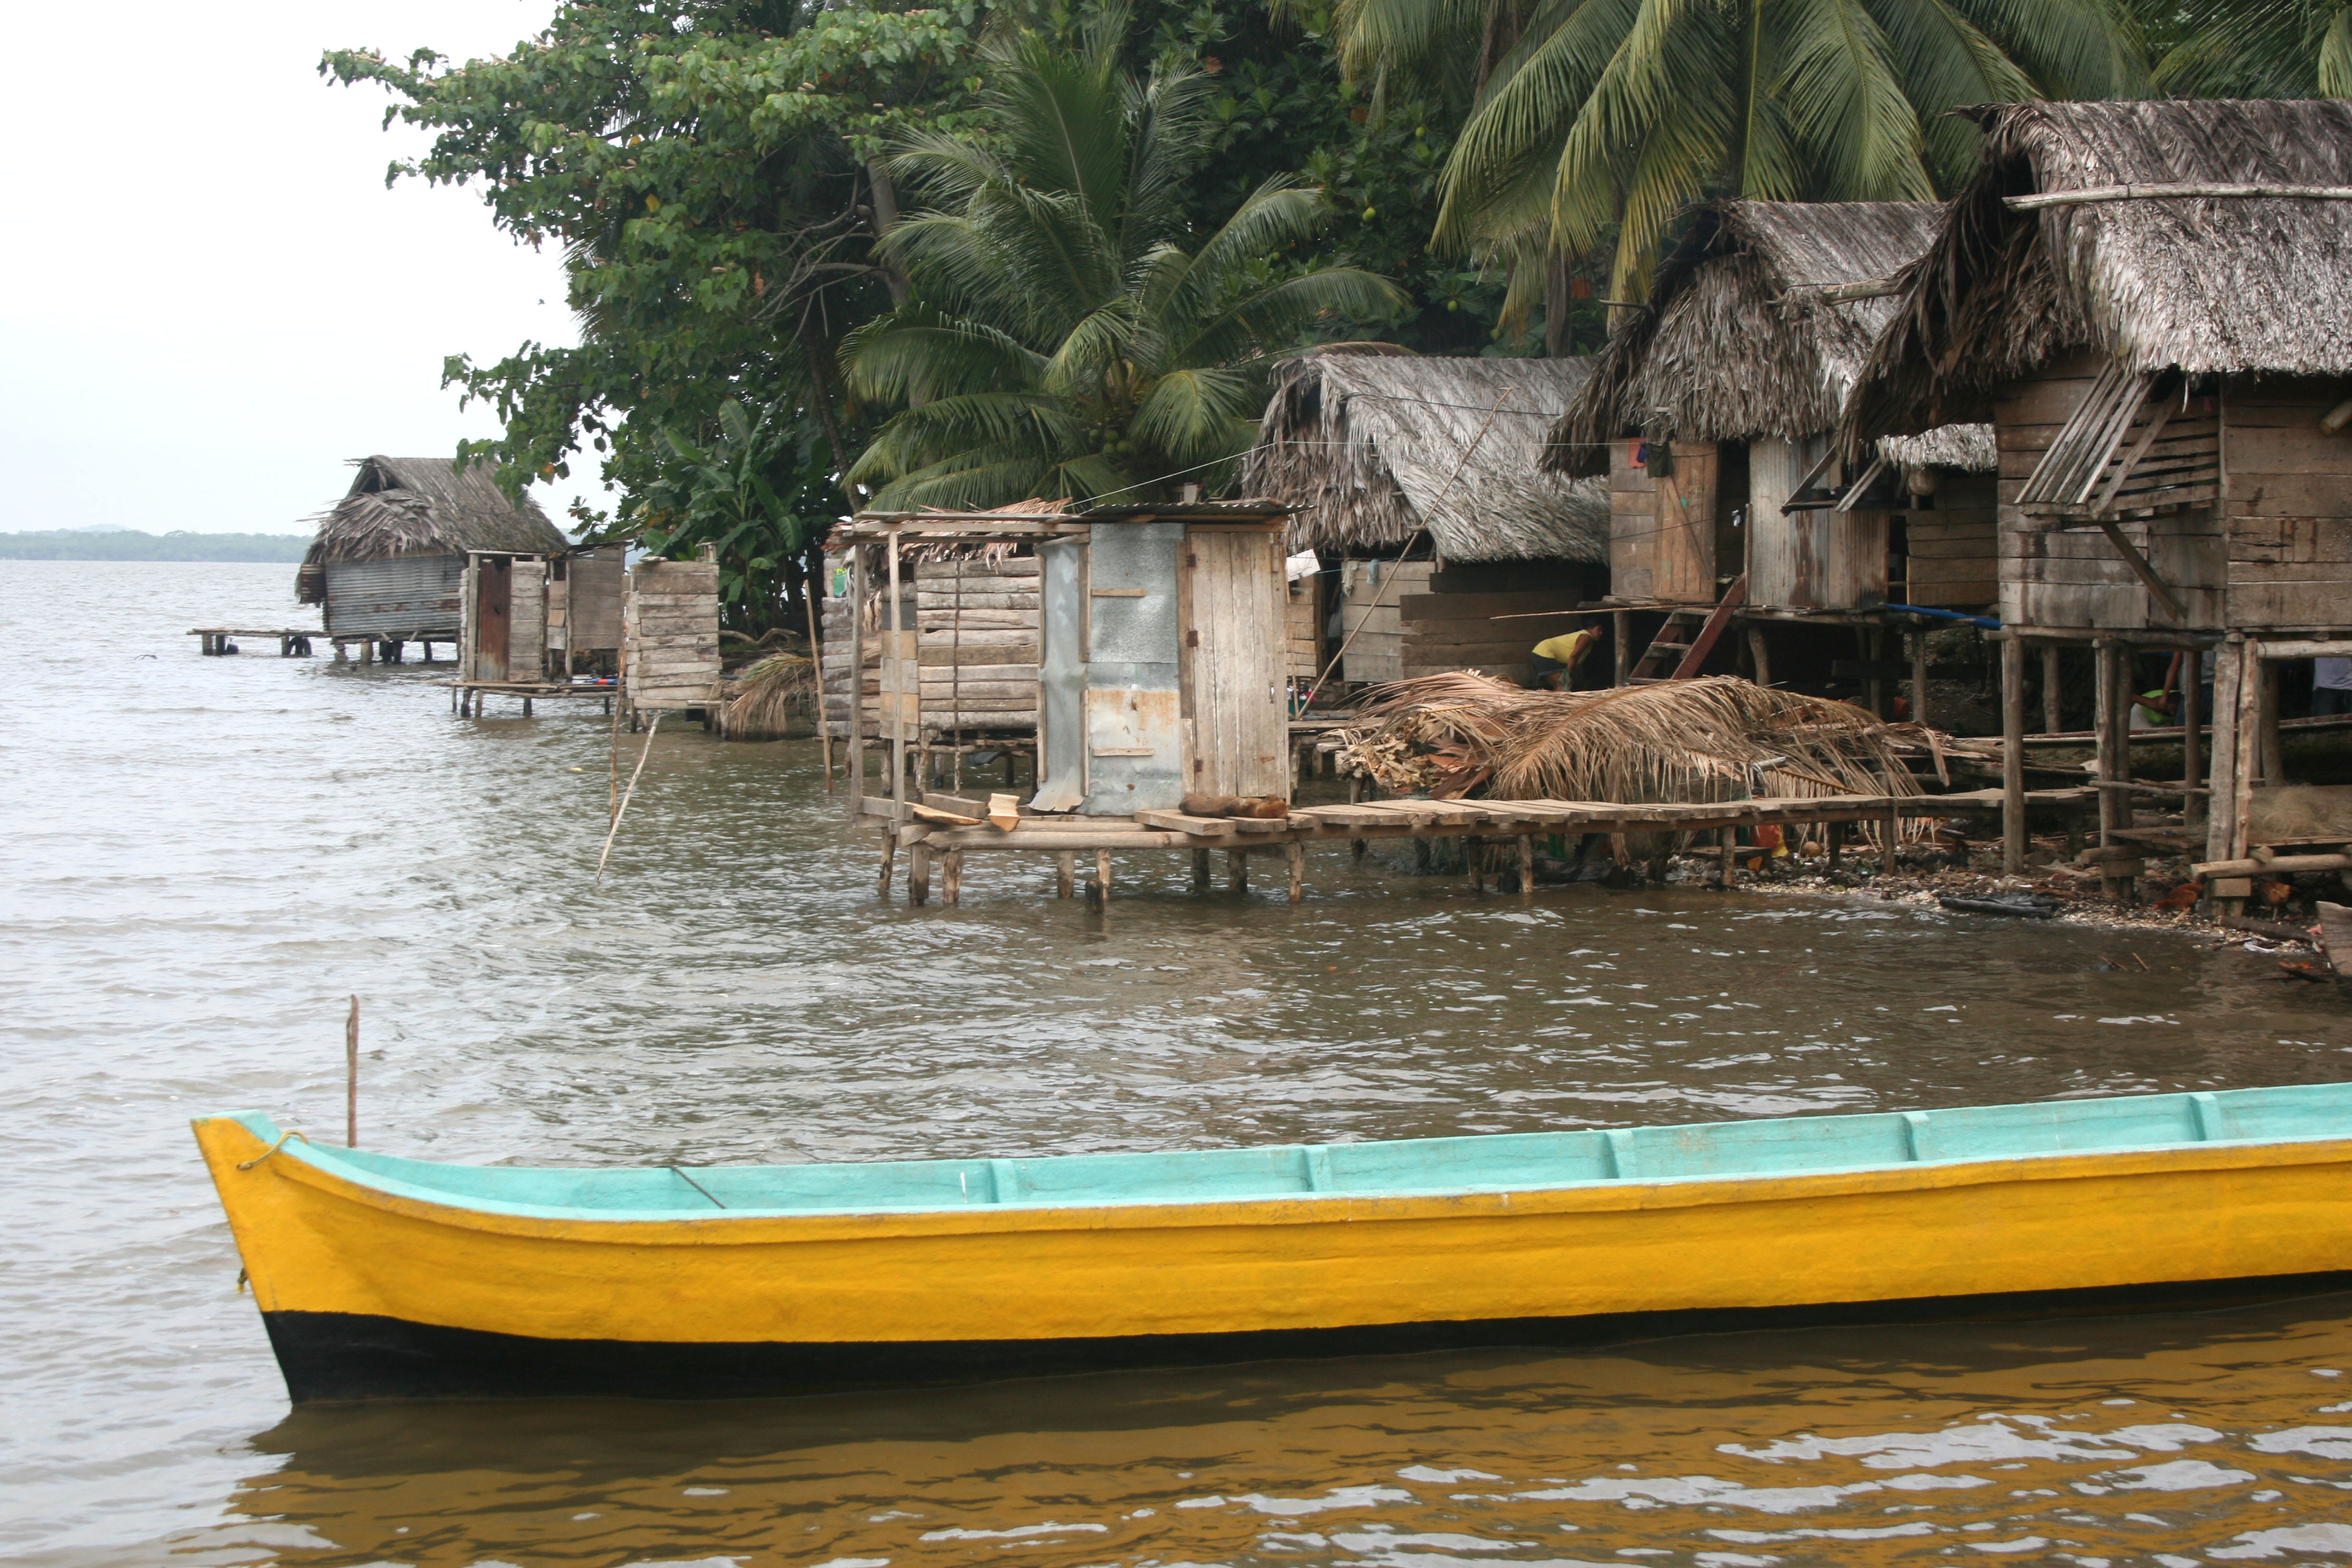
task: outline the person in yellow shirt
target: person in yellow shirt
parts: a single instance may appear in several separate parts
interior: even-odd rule
[[[1572,689],[1574,668],[1588,656],[1601,636],[1596,629],[1585,629],[1550,637],[1534,646],[1531,656],[1532,681],[1533,688],[1558,690]]]

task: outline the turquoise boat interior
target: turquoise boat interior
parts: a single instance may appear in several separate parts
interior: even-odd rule
[[[2138,1149],[2352,1138],[2352,1083],[2064,1100],[1904,1112],[1792,1117],[1695,1124],[1345,1143],[1029,1158],[747,1166],[684,1165],[598,1169],[450,1164],[289,1141],[276,1157],[290,1156],[391,1194],[486,1212],[542,1217],[654,1218],[919,1212],[999,1205],[1055,1207],[1286,1198],[1316,1194],[1376,1196],[1539,1190],[1606,1184],[1718,1180]],[[281,1130],[262,1112],[234,1117],[265,1142],[278,1142]]]

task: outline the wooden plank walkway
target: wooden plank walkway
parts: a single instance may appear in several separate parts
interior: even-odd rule
[[[1015,828],[940,826],[914,821],[912,808],[881,797],[864,797],[860,811],[886,830],[884,886],[889,881],[888,857],[897,847],[914,851],[908,894],[919,903],[928,896],[928,865],[933,857],[948,857],[949,901],[954,901],[964,853],[1095,854],[1098,883],[1108,889],[1110,854],[1133,850],[1195,851],[1195,886],[1207,886],[1207,851],[1222,847],[1243,858],[1233,865],[1232,886],[1243,886],[1241,864],[1251,851],[1283,851],[1289,862],[1292,901],[1302,896],[1304,847],[1336,841],[1358,846],[1372,838],[1465,837],[1482,841],[1518,839],[1523,890],[1531,891],[1535,837],[1555,835],[1717,834],[1720,843],[1706,852],[1731,858],[1736,833],[1758,827],[2000,816],[2003,792],[1990,789],[1939,795],[1850,795],[1708,803],[1635,804],[1547,800],[1394,800],[1295,806],[1284,818],[1204,818],[1171,811],[1142,811],[1130,817],[1024,816]],[[2078,787],[2029,792],[2028,807],[2095,809],[2096,789]],[[922,805],[976,816],[985,805],[959,797],[930,795]],[[1061,881],[1067,897],[1073,872],[1066,859]]]

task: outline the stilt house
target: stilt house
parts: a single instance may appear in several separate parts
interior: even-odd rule
[[[1286,362],[1254,447],[1234,480],[1237,492],[1276,500],[1293,509],[1288,548],[1317,552],[1328,565],[1315,607],[1326,665],[1346,648],[1337,679],[1381,682],[1464,668],[1524,682],[1533,643],[1580,624],[1560,613],[1601,594],[1607,558],[1608,496],[1600,482],[1563,483],[1537,467],[1545,431],[1591,375],[1590,359],[1447,358],[1322,350]]]
[[[2216,649],[2209,861],[2242,863],[2251,844],[2352,840],[2352,801],[2311,817],[2309,796],[2287,797],[2277,750],[2277,661],[2352,651],[2352,103],[2150,101],[2008,105],[1970,111],[1984,130],[1984,163],[1928,254],[1906,272],[1895,319],[1856,385],[1845,428],[1846,449],[1957,420],[1992,420],[2000,447],[2000,601],[2010,758],[2022,751],[2025,647],[2092,646],[2103,780],[2117,784],[2128,771],[2126,690],[2150,686],[2163,654]],[[2104,789],[2103,840],[2136,835],[2126,789]],[[2189,779],[2198,779],[2200,681],[2182,679]],[[2023,851],[2021,784],[2011,770],[2011,858]],[[2225,898],[2244,888],[2227,877],[2212,885]]]
[[[866,603],[880,578],[879,713],[896,801],[906,802],[910,754],[919,747],[935,687],[921,678],[919,630],[910,625],[907,555],[929,546],[1024,543],[1035,563],[1040,626],[1034,706],[1038,726],[1037,788],[1028,808],[1040,813],[1127,816],[1142,810],[1174,810],[1187,795],[1287,796],[1290,778],[1285,687],[1284,506],[1246,500],[1126,504],[1051,511],[862,513],[835,536],[851,553],[853,605]],[[865,703],[849,706],[855,803],[864,801]],[[864,668],[868,617],[851,615],[845,669]]]
[[[1856,625],[1872,648],[1887,603],[1976,609],[1994,598],[1993,446],[1988,426],[1956,425],[1886,444],[1847,466],[1830,448],[1848,389],[1893,310],[1894,276],[1927,248],[1941,210],[1932,204],[1720,201],[1695,209],[1685,236],[1660,268],[1647,307],[1624,311],[1587,386],[1551,431],[1544,464],[1563,477],[1607,477],[1612,499],[1611,597],[1627,606],[1712,607],[1736,586],[1759,679],[1771,678],[1763,627],[1790,621]],[[1818,635],[1785,648],[1792,656],[1821,641]],[[1696,615],[1665,623],[1696,626]]]
[[[394,645],[406,641],[459,641],[467,555],[475,550],[540,558],[566,550],[568,542],[528,496],[519,505],[509,500],[486,463],[459,468],[452,459],[378,456],[354,460],[358,471],[345,498],[318,519],[318,532],[298,573],[298,595],[302,603],[320,605],[326,635],[338,642],[362,638]]]

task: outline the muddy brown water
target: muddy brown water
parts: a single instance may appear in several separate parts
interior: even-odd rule
[[[0,562],[11,816],[0,897],[8,1247],[0,1290],[0,1555],[25,1564],[777,1564],[1581,1563],[1877,1563],[2001,1556],[2094,1564],[2352,1561],[2352,1297],[2094,1320],[1707,1335],[1613,1347],[1269,1363],[843,1397],[707,1405],[557,1403],[289,1411],[184,1121],[196,1111],[257,1107],[327,1133],[340,1122],[342,998],[363,998],[363,1142],[434,1159],[559,1163],[793,1161],[1127,1150],[1642,1123],[2313,1081],[2352,1076],[2347,1014],[2257,956],[2137,933],[1975,921],[1875,900],[1547,889],[1531,905],[1315,853],[1303,909],[1273,893],[1192,895],[1181,856],[1126,863],[1108,912],[1051,899],[1050,870],[975,858],[960,910],[877,903],[870,841],[843,841],[810,745],[719,746],[696,731],[661,735],[603,891],[590,886],[607,799],[608,731],[589,707],[461,722],[417,670],[197,655],[187,626],[288,619],[291,567]]]

